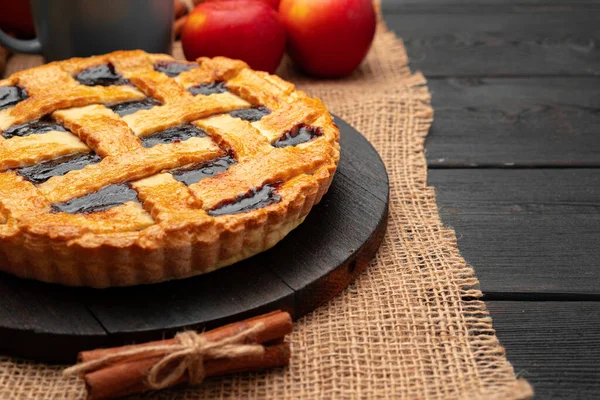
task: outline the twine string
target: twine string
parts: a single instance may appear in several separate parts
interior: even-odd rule
[[[179,332],[175,337],[175,343],[171,344],[139,347],[126,350],[107,355],[98,359],[78,364],[63,370],[63,375],[79,375],[94,371],[111,364],[115,364],[122,360],[135,356],[153,355],[164,354],[163,358],[152,366],[148,372],[146,384],[149,388],[157,390],[176,384],[187,371],[190,384],[196,385],[201,383],[205,377],[205,370],[204,366],[205,360],[249,356],[261,356],[265,350],[261,344],[247,344],[243,343],[265,328],[264,323],[261,322],[232,336],[216,341],[209,341],[200,334],[192,331]]]

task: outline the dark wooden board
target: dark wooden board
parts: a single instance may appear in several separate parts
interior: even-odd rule
[[[600,367],[598,363],[600,359],[600,302],[512,302],[490,301],[486,303],[492,316],[499,340],[505,346],[507,358],[513,365],[517,374],[525,378],[533,385],[536,399],[598,399],[600,392]]]
[[[600,72],[599,34],[600,0],[382,0],[385,20],[390,28],[404,39],[413,68],[424,72],[429,81],[435,113],[434,124],[425,145],[429,168],[475,168],[428,170],[429,184],[437,187],[437,199],[443,221],[456,229],[460,252],[475,268],[498,335],[516,372],[533,384],[537,399],[558,398],[577,399],[598,398],[600,391],[599,345],[600,289],[600,240],[600,170],[582,167],[599,167],[600,141],[598,111],[600,107],[597,76]],[[593,300],[588,302],[566,301],[493,301],[489,299],[548,300]],[[543,167],[548,169],[476,169],[481,168],[520,168]],[[551,167],[580,167],[566,170]]]
[[[600,80],[596,78],[451,78],[428,81],[436,116],[425,146],[429,167],[458,167],[571,166],[600,166],[600,84]]]
[[[312,211],[303,224],[272,249],[257,256],[209,274],[183,280],[136,287],[99,290],[84,288],[72,288],[23,280],[0,273],[0,351],[5,354],[18,355],[49,361],[73,362],[77,351],[96,347],[159,339],[185,328],[204,329],[276,309],[285,309],[298,318],[330,299],[358,275],[374,255],[383,237],[387,220],[388,183],[386,170],[376,151],[360,134],[340,119],[335,119],[342,133],[342,153],[338,170],[328,194]]]
[[[277,309],[283,309],[295,315],[294,292],[280,279],[265,266],[250,258],[231,267],[222,269],[206,275],[182,280],[153,285],[88,291],[87,304],[90,310],[107,331],[107,343],[111,345],[133,342],[140,342],[157,339],[163,336],[173,336],[176,332],[185,328],[196,329],[209,328]]]
[[[600,1],[596,0],[381,0],[382,10],[384,14],[388,13],[427,12],[448,12],[463,13],[468,10],[470,12],[474,11],[481,12],[506,12],[551,11],[561,12],[570,11],[577,9],[600,9]]]
[[[417,6],[424,7],[428,7],[432,10],[440,6],[448,6],[459,9],[461,8],[482,6],[483,7],[497,5],[505,6],[522,5],[533,5],[546,6],[559,5],[563,6],[580,5],[600,5],[600,0],[381,0],[382,11],[385,13],[400,9]]]
[[[438,206],[444,223],[455,228],[461,253],[474,267],[484,293],[494,296],[503,295],[509,298],[511,294],[528,294],[532,297],[543,293],[546,298],[552,295],[584,295],[600,298],[600,248],[600,169],[445,169],[429,171],[428,184],[436,188]]]
[[[72,289],[65,291],[60,287],[39,282],[28,281],[0,273],[0,353],[15,354],[30,358],[51,359],[56,355],[57,349],[73,347],[92,348],[102,345],[106,339],[106,332],[101,325],[88,310],[84,302],[73,302],[73,296],[77,296],[78,290]]]
[[[421,13],[408,12],[388,13],[384,18],[389,27],[404,40],[413,69],[422,71],[427,77],[470,76],[504,76],[527,75],[532,76],[563,75],[581,75],[596,76],[600,74],[600,26],[597,22],[597,14],[586,10],[551,12],[536,11],[517,13],[468,12],[437,12],[433,10]]]
[[[480,78],[454,79],[433,80],[429,81],[435,113],[435,118],[426,146],[429,166],[440,167],[473,166],[600,166],[600,143],[597,139],[600,125],[600,98],[597,94],[600,90],[600,81],[596,78],[524,78],[484,79]]]

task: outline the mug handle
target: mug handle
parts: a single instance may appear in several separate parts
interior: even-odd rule
[[[14,38],[8,35],[1,30],[0,31],[0,44],[5,46],[14,51],[29,54],[40,54],[42,49],[40,41],[36,38],[29,40],[23,40]]]

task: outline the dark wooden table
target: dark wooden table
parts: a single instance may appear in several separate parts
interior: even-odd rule
[[[455,229],[462,255],[474,267],[499,337],[518,375],[533,383],[537,399],[562,398],[600,399],[600,1],[582,0],[383,0],[384,17],[389,27],[404,39],[413,69],[422,71],[428,78],[436,117],[426,144],[426,154],[429,166],[428,183],[436,188],[438,204],[444,222]]]

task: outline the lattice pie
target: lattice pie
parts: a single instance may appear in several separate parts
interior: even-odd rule
[[[0,84],[0,269],[22,277],[65,284],[99,287],[136,285],[192,276],[234,263],[272,247],[301,222],[329,188],[339,159],[339,133],[324,105],[278,77],[249,69],[243,62],[224,58],[198,59],[196,63],[176,61],[165,55],[152,55],[139,51],[128,51],[49,64],[17,73]]]

